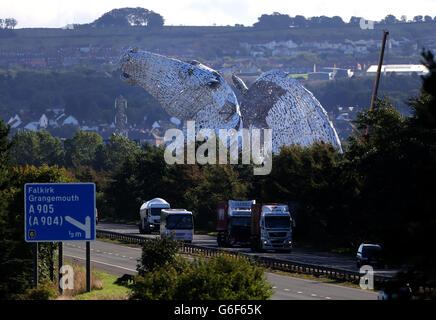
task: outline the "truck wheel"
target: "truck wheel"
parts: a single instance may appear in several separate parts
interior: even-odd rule
[[[139,233],[142,234],[144,234],[144,229],[142,227],[141,221],[138,225],[139,229]]]
[[[151,232],[149,225],[147,224],[144,229],[144,233],[146,234],[150,234]]]
[[[251,244],[251,252],[257,252],[257,250],[256,245],[254,241],[252,241]]]

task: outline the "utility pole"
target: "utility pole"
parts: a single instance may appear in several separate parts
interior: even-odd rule
[[[377,71],[371,100],[370,109],[370,113],[373,109],[374,103],[377,95],[380,77],[382,64],[383,64],[383,60],[385,48],[387,37],[390,33],[386,30],[384,30],[383,33],[383,37],[382,41],[381,50],[379,58]],[[369,131],[368,125],[366,129],[366,134],[368,134],[368,129]]]

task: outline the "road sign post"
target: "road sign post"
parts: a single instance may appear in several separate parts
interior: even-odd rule
[[[87,292],[90,292],[91,290],[91,277],[90,258],[90,243],[88,240],[86,243],[86,288]]]
[[[63,243],[61,242],[59,242],[58,255],[58,270],[59,288],[59,292],[61,296],[63,294],[62,281],[62,276],[63,256]]]
[[[39,247],[38,242],[35,242],[34,245],[34,253],[33,251],[34,257],[34,288],[37,288],[38,284],[38,253]]]
[[[60,284],[62,279],[61,269],[63,262],[62,251],[62,241],[86,241],[87,245],[86,261],[87,267],[87,288],[90,292],[90,241],[94,241],[96,237],[95,212],[96,212],[95,197],[95,183],[29,183],[25,185],[25,242],[34,242],[35,246],[34,264],[35,262],[34,277],[34,285],[37,286],[38,280],[38,257],[37,255],[39,242],[59,242],[59,278]],[[59,287],[61,294],[63,289]]]

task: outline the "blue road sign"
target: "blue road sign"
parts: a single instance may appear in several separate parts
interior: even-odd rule
[[[47,242],[70,241],[92,241],[96,239],[95,216],[95,183],[29,183],[25,185],[25,240],[28,242]]]

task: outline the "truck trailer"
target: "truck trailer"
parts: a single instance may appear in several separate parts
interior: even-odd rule
[[[252,204],[255,204],[255,200],[247,201],[238,201],[230,200],[228,201],[223,201],[218,203],[217,210],[217,240],[218,246],[229,246],[240,245],[238,246],[250,245],[250,234],[251,208]]]
[[[160,230],[160,217],[162,209],[170,209],[170,204],[163,199],[159,198],[155,198],[144,203],[140,208],[140,212],[139,231],[142,234],[149,234],[154,231],[157,232]]]
[[[292,248],[292,239],[291,216],[287,205],[274,203],[266,203],[264,204],[253,204],[251,212],[251,249],[254,252],[259,251],[270,250],[291,252]]]

